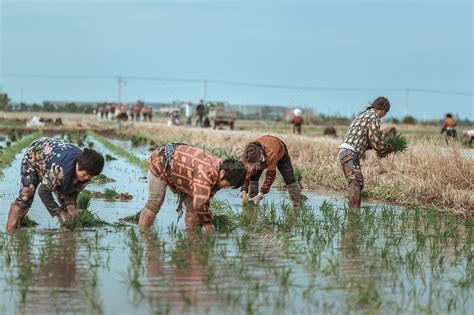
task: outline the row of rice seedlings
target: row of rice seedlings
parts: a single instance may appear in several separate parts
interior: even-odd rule
[[[61,134],[61,138],[64,139],[68,140],[68,141],[77,145],[80,147],[85,147],[87,143],[89,147],[91,147],[89,142],[87,142],[87,137],[87,133],[79,132],[70,132]]]
[[[311,253],[319,253],[330,247],[334,246],[334,242],[345,237],[347,227],[353,230],[360,230],[358,238],[352,238],[346,249],[348,253],[356,253],[360,242],[364,241],[367,249],[376,252],[384,238],[399,246],[404,244],[400,242],[401,238],[397,233],[389,234],[380,233],[380,223],[391,222],[392,232],[399,232],[393,229],[396,223],[394,209],[382,209],[383,220],[377,215],[375,210],[367,208],[363,210],[363,214],[346,211],[342,218],[335,209],[327,204],[323,204],[321,211],[324,220],[317,220],[304,210],[299,213],[298,218],[303,214],[305,224],[301,226],[302,235],[306,235],[306,242],[312,240],[317,247]],[[275,230],[285,231],[288,227],[287,222],[292,222],[284,216],[277,216],[273,206],[264,205],[257,213],[252,212],[253,209],[248,207],[243,215],[243,220],[249,219],[247,223],[254,231],[268,231],[270,226]],[[442,251],[447,246],[446,239],[451,236],[454,242],[460,238],[451,232],[458,229],[446,228],[444,232],[434,236],[435,241],[441,237],[446,243],[441,247],[435,247],[430,249],[430,258],[432,266],[444,264],[444,260],[441,255]],[[406,259],[400,262],[403,267],[408,269],[410,274],[416,274],[424,264],[419,259],[427,256],[410,249],[405,255]],[[339,269],[337,262],[329,260],[328,264],[330,273],[337,276]],[[420,232],[415,235],[420,248],[422,240],[427,238]],[[394,258],[387,256],[388,251],[381,249],[382,259],[386,261]],[[406,227],[410,217],[401,215],[403,222],[399,225]],[[427,215],[424,220],[435,223],[432,215]],[[245,248],[244,244],[237,238],[238,248]],[[415,218],[424,212],[419,210],[414,212]],[[309,261],[316,261],[321,263],[321,259],[310,257]],[[348,224],[337,224],[349,219],[353,221]],[[378,241],[379,232],[383,237]],[[460,222],[451,218],[451,222]],[[308,226],[317,229],[311,231]],[[407,242],[411,242],[408,234]],[[280,212],[285,214],[285,208]],[[393,274],[398,272],[392,269]],[[401,232],[408,233],[406,229]],[[297,218],[296,223],[301,222]],[[439,215],[433,212],[437,216]]]
[[[104,184],[108,183],[115,182],[115,179],[110,178],[108,177],[104,174],[100,174],[96,176],[91,180],[91,183],[100,184]]]
[[[3,169],[11,164],[15,159],[16,155],[38,138],[42,135],[42,132],[36,132],[23,138],[16,143],[0,151],[0,176],[3,176]]]
[[[147,136],[143,134],[133,134],[130,140],[132,144],[132,146],[136,147],[138,146],[149,145],[153,147],[156,146],[156,142],[152,139],[151,139]]]
[[[133,196],[127,193],[121,193],[117,192],[114,188],[107,188],[102,192],[91,192],[91,197],[93,198],[97,198],[104,199],[108,201],[114,201],[118,200],[123,201],[128,201],[134,198],[133,197]]]
[[[108,161],[112,161],[117,160],[117,158],[109,154],[106,154],[105,156],[105,160]]]
[[[10,129],[7,134],[8,141],[11,143],[17,142],[23,138],[23,133],[21,130],[14,128],[15,129]]]
[[[129,162],[139,167],[143,170],[147,170],[147,161],[142,160],[137,157],[132,153],[121,147],[114,144],[108,140],[104,137],[94,132],[90,132],[90,135],[107,149],[111,151],[115,154],[124,158]]]

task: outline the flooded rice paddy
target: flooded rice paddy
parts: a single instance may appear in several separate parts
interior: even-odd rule
[[[306,193],[306,206],[295,216],[290,209],[285,191],[272,190],[262,207],[242,210],[239,193],[236,189],[218,192],[212,206],[216,213],[225,213],[218,225],[218,231],[215,236],[196,235],[186,236],[183,219],[177,223],[176,198],[170,191],[150,233],[140,233],[134,224],[70,231],[59,231],[57,221],[50,216],[37,197],[28,215],[40,226],[0,236],[0,313],[55,314],[103,313],[122,314],[213,313],[305,314],[376,313],[386,314],[427,313],[471,313],[474,306],[473,224],[437,212],[416,209],[412,210],[372,204],[356,213],[345,209],[343,198]],[[87,189],[98,192],[108,188],[132,194],[135,198],[125,202],[94,199],[89,209],[108,222],[118,222],[120,218],[134,214],[144,205],[147,194],[146,172],[115,155],[94,140],[94,148],[117,159],[106,163],[104,174],[116,182],[89,185]],[[9,204],[18,194],[20,153],[1,181],[0,224],[4,232]],[[146,158],[149,153],[142,152],[139,158]]]

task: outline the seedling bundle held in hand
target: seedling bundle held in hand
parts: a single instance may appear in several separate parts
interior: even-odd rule
[[[392,146],[394,155],[395,154],[397,153],[401,153],[405,152],[408,147],[408,142],[406,138],[399,133],[395,133],[395,134],[388,136],[385,141],[388,144]]]
[[[98,227],[111,225],[105,221],[100,218],[94,213],[88,210],[91,203],[91,192],[87,190],[83,190],[79,195],[76,202],[76,206],[78,210],[78,214],[76,220],[70,220],[70,219],[65,222],[64,226],[69,229],[77,228]]]

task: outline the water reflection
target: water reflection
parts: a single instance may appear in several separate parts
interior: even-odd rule
[[[184,232],[177,236],[174,242],[176,242],[171,251],[167,253],[171,259],[165,260],[165,255],[163,251],[163,243],[160,242],[155,235],[148,233],[142,235],[142,239],[146,252],[146,285],[144,291],[151,308],[153,311],[166,309],[172,313],[188,311],[206,307],[208,308],[218,301],[215,295],[209,293],[208,285],[213,273],[209,255],[211,251],[210,245],[207,241],[205,236],[197,235],[194,233],[188,233],[187,236]]]
[[[98,296],[97,287],[93,282],[97,280],[96,269],[88,268],[86,260],[78,255],[78,241],[76,233],[68,232],[54,234],[50,232],[46,234],[40,246],[35,249],[32,235],[28,230],[21,233],[13,233],[12,242],[17,249],[17,259],[18,271],[16,281],[11,282],[18,289],[20,297],[17,307],[23,312],[30,314],[73,313],[85,313],[91,310],[91,303],[85,303],[85,299],[90,302]]]

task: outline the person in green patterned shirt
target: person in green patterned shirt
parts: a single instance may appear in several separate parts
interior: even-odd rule
[[[377,97],[368,108],[357,116],[351,123],[343,142],[338,149],[338,155],[344,175],[348,181],[349,191],[349,208],[360,208],[361,202],[361,192],[363,188],[364,181],[360,164],[360,157],[365,157],[366,151],[372,149],[376,151],[378,157],[382,158],[393,152],[393,148],[384,142],[380,128],[380,119],[386,115],[390,109],[390,103],[388,99],[384,97]]]

